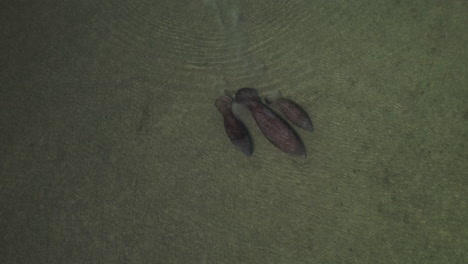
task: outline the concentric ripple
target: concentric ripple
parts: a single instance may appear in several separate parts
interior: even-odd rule
[[[123,49],[135,49],[144,51],[148,55],[144,58],[149,64],[153,60],[163,60],[176,65],[181,70],[193,71],[195,69],[207,72],[215,71],[223,78],[233,85],[246,86],[255,85],[261,89],[274,89],[281,85],[276,73],[289,73],[297,77],[294,82],[301,83],[308,73],[301,70],[304,66],[309,66],[307,61],[298,61],[297,65],[287,65],[286,61],[296,57],[301,57],[306,45],[312,45],[318,49],[327,45],[334,40],[334,34],[323,34],[324,31],[336,29],[351,19],[348,8],[358,9],[351,2],[321,1],[286,0],[266,1],[219,0],[181,1],[106,1],[94,1],[95,8],[99,10],[100,15],[96,19],[96,23],[104,24],[109,41]],[[309,59],[316,59],[316,55],[308,53]],[[355,16],[366,15],[365,11]],[[342,28],[335,33],[342,34]],[[291,39],[295,40],[295,44],[291,44]],[[311,29],[309,25],[315,25]]]

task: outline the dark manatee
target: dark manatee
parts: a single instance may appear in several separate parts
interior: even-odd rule
[[[264,104],[262,102],[256,90],[252,88],[242,88],[237,91],[236,96],[236,102],[245,106],[250,110],[258,126],[267,139],[274,145],[285,152],[291,154],[303,157],[306,157],[306,149],[300,137],[289,125],[286,121]]]
[[[311,120],[308,115],[299,105],[292,101],[288,99],[283,98],[278,95],[272,95],[265,98],[266,103],[276,105],[280,110],[286,117],[290,121],[297,126],[309,131],[313,131],[313,125]]]
[[[247,156],[251,156],[253,151],[253,147],[251,138],[249,133],[246,127],[243,122],[236,118],[232,111],[232,99],[227,96],[221,96],[216,100],[215,105],[220,113],[222,114],[224,121],[224,125],[226,133],[228,137],[231,141],[233,145]]]

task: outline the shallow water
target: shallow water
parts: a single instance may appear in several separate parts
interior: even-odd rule
[[[466,2],[460,1],[200,1],[101,1],[28,4],[5,4],[0,13],[3,22],[0,55],[4,63],[0,75],[0,158],[2,225],[1,256],[6,263],[463,263],[467,244],[467,151],[466,146],[467,118],[466,29]],[[301,105],[312,117],[315,132],[298,130],[307,148],[307,160],[290,156],[273,147],[262,135],[247,111],[236,110],[251,131],[255,146],[253,156],[247,157],[233,147],[225,135],[222,118],[213,103],[226,90],[231,94],[241,87],[256,87],[264,95],[277,91]]]

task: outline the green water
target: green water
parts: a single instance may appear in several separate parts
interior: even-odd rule
[[[239,1],[89,1],[54,3],[6,3],[1,10],[2,26],[0,87],[0,260],[9,263],[467,263],[468,234],[467,181],[467,65],[467,1]],[[246,86],[257,88],[264,95],[275,91],[299,103],[311,116],[315,129],[312,133],[297,129],[307,148],[307,159],[300,159],[279,151],[264,138],[247,111],[236,108],[236,113],[244,120],[254,139],[254,155],[247,157],[233,147],[225,135],[222,118],[213,104],[218,96]]]

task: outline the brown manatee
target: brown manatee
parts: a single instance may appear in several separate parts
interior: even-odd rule
[[[283,151],[287,153],[303,157],[306,157],[306,149],[300,137],[289,125],[286,121],[267,106],[263,104],[255,88],[240,88],[236,94],[236,102],[247,107],[251,111],[252,115],[261,131],[268,140],[274,145]]]
[[[245,125],[233,114],[232,109],[232,104],[233,100],[228,96],[221,96],[216,100],[215,105],[220,113],[222,114],[224,121],[224,125],[226,133],[228,137],[234,146],[246,155],[251,156],[253,151],[253,147],[251,138],[249,133]]]

